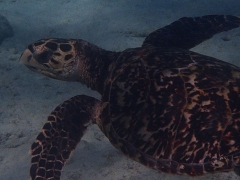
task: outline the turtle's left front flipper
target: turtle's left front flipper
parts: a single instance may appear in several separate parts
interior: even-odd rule
[[[209,15],[205,16],[192,18],[190,17],[184,17],[172,23],[149,34],[144,41],[142,46],[149,46],[168,48],[175,48],[188,49],[192,48],[206,40],[211,38],[216,34],[221,32],[230,30],[235,28],[240,27],[240,17],[236,16],[229,15],[223,16],[225,15]]]
[[[32,144],[31,151],[32,155],[31,164],[30,175],[32,180],[56,180],[60,179],[61,171],[63,167],[65,162],[69,157],[71,153],[76,147],[83,135],[89,124],[93,122],[95,124],[97,116],[97,111],[100,104],[100,101],[94,98],[83,95],[78,95],[66,101],[55,108],[48,117],[48,119],[39,135],[37,136],[36,141]]]

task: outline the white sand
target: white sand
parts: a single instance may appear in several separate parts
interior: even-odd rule
[[[29,179],[30,156],[29,151],[32,143],[45,122],[47,116],[52,109],[65,100],[77,94],[85,94],[97,97],[100,96],[79,83],[73,83],[57,81],[32,72],[18,63],[18,59],[27,44],[38,39],[50,37],[73,38],[81,38],[89,41],[103,48],[119,51],[129,47],[139,46],[144,39],[138,35],[147,34],[156,29],[174,21],[183,16],[200,16],[210,14],[231,14],[240,15],[240,1],[234,0],[153,0],[144,1],[136,0],[123,0],[119,1],[101,0],[43,0],[39,1],[27,0],[0,0],[0,11],[10,22],[14,29],[15,36],[5,40],[0,46],[0,163],[0,180],[24,180]],[[153,180],[162,179],[189,180],[193,178],[182,176],[177,176],[156,172],[126,158],[112,146],[96,126],[91,126],[81,142],[67,163],[62,174],[62,180],[88,179],[93,180]],[[233,63],[240,65],[240,28],[220,34],[195,48],[193,50]],[[195,178],[199,180],[229,180],[240,179],[233,173],[224,173]],[[222,41],[227,37],[230,41]]]

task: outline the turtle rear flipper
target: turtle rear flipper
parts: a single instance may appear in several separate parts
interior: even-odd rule
[[[30,175],[32,180],[41,179],[53,179],[55,180],[60,179],[61,171],[66,161],[69,157],[71,153],[76,147],[83,135],[89,124],[93,122],[94,123],[96,122],[95,113],[100,101],[99,101],[94,98],[83,95],[79,95],[69,99],[55,108],[48,117],[48,119],[39,135],[37,136],[36,141],[32,144],[31,148],[31,152],[32,156],[31,163]]]
[[[225,15],[209,15],[205,16],[193,18],[189,17],[184,17],[172,23],[149,34],[144,41],[142,47],[149,46],[149,45],[157,47],[163,47],[168,48],[172,47],[175,48],[188,49],[192,48],[206,40],[209,39],[218,33],[236,28],[240,26],[240,17],[236,16],[229,15],[223,16]]]

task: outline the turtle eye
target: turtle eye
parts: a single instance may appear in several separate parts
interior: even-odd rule
[[[39,54],[35,54],[34,52],[34,56],[33,54],[35,60],[39,63],[42,64],[49,62],[50,57],[52,56],[52,52],[50,51],[45,51]]]

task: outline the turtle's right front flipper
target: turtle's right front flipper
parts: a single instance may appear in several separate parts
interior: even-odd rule
[[[223,16],[225,15],[206,15],[208,16],[196,17],[195,18],[189,17],[184,17],[172,23],[149,34],[144,41],[142,47],[149,46],[168,48],[175,48],[188,49],[192,48],[206,40],[211,38],[216,34],[221,32],[230,30],[235,28],[240,27],[240,17],[236,16],[229,15]]]
[[[48,119],[39,135],[37,137],[31,148],[32,157],[31,162],[31,167],[30,172],[31,180],[56,180],[60,179],[61,171],[63,167],[65,162],[69,157],[71,153],[76,147],[83,135],[88,126],[91,122],[96,123],[98,105],[100,105],[100,101],[94,98],[83,95],[79,95],[69,99],[55,108],[48,117]]]

